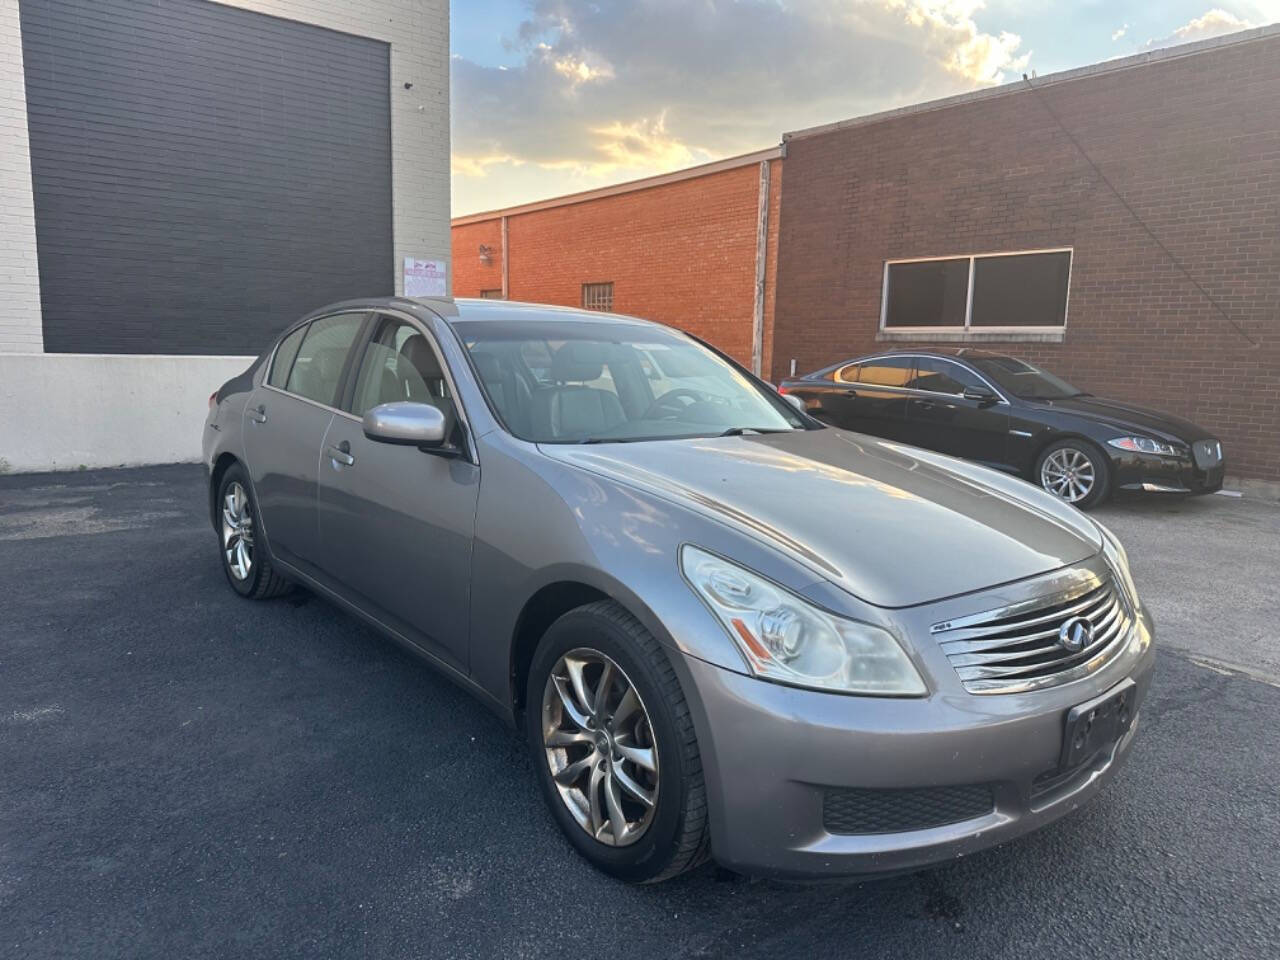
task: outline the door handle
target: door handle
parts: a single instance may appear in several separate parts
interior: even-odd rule
[[[933,409],[936,405],[934,401],[921,399],[913,399],[913,404],[924,409]]]
[[[265,423],[267,420],[267,415],[265,410],[265,406],[261,404],[257,407],[249,410],[248,413],[250,417],[254,422],[261,423]]]
[[[842,391],[842,395],[846,397],[854,398],[858,398],[858,392],[854,389],[847,389]]]
[[[348,441],[343,441],[338,445],[329,445],[327,449],[331,458],[337,462],[349,466],[354,464],[355,458],[349,453],[350,445]]]

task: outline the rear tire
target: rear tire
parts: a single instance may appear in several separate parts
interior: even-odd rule
[[[539,785],[557,823],[578,852],[604,873],[629,882],[651,883],[669,879],[700,864],[709,854],[708,810],[700,756],[688,705],[668,656],[657,640],[621,606],[612,601],[599,601],[565,613],[547,630],[534,654],[526,687],[526,731]],[[653,799],[650,806],[637,798],[641,793]],[[614,829],[615,810],[623,827]],[[631,758],[643,757],[654,769]]]
[[[293,585],[275,571],[260,534],[261,526],[255,500],[246,473],[240,463],[230,465],[220,479],[215,503],[218,512],[216,520],[222,568],[232,588],[243,597],[255,600],[263,600],[280,596],[290,591]]]
[[[1094,444],[1082,439],[1072,438],[1052,443],[1040,455],[1035,466],[1035,481],[1048,493],[1083,510],[1091,509],[1106,500],[1110,493],[1111,481],[1111,467],[1109,459]]]

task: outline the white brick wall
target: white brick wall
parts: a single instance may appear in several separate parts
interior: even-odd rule
[[[397,292],[402,290],[402,262],[407,255],[450,262],[449,101],[449,33],[448,0],[217,0],[237,7],[390,42],[394,257]],[[43,348],[18,0],[0,0],[0,353],[42,352]]]
[[[18,0],[0,0],[0,352],[41,352],[43,347],[24,78]]]

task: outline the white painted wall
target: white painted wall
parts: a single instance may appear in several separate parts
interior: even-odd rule
[[[251,357],[46,354],[0,354],[0,472],[22,472],[198,461],[209,395],[252,363]]]
[[[24,75],[18,0],[0,0],[0,351],[41,352],[43,341]]]

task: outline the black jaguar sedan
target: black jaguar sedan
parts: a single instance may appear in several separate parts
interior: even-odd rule
[[[1214,492],[1223,486],[1224,464],[1221,443],[1209,432],[1180,418],[1093,396],[1038,367],[1013,357],[966,349],[895,351],[850,360],[780,384],[779,392],[797,398],[811,415],[835,426],[903,442],[968,459],[1032,480],[1063,500],[1086,509],[1101,503],[1114,489],[1200,494]]]

